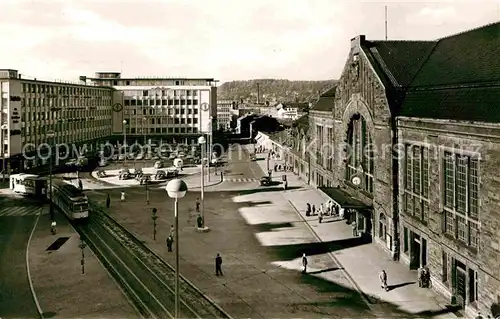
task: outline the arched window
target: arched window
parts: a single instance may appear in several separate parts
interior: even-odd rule
[[[371,135],[367,128],[366,120],[359,114],[355,114],[352,118],[348,126],[347,142],[348,146],[346,149],[347,153],[346,166],[346,180],[352,182],[353,177],[357,176],[361,179],[360,184],[357,186],[370,193],[373,193],[374,152]]]

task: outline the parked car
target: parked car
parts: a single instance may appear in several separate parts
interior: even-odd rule
[[[119,174],[119,179],[122,180],[126,180],[131,178],[131,174],[128,172],[123,172]]]
[[[145,185],[149,183],[150,183],[151,179],[151,176],[148,174],[143,174],[139,179],[140,185]]]
[[[264,177],[261,177],[260,181],[260,185],[263,186],[270,186],[272,181],[271,177],[267,176],[262,176]]]
[[[163,168],[164,164],[164,162],[162,161],[156,161],[154,165],[155,170],[156,169]]]
[[[155,180],[162,180],[167,178],[167,173],[163,170],[157,170],[154,177]]]

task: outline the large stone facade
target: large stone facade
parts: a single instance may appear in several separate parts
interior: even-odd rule
[[[480,310],[484,313],[490,313],[491,306],[497,304],[500,293],[500,261],[498,257],[500,252],[500,206],[499,202],[500,186],[500,124],[468,123],[453,121],[404,118],[398,118],[398,132],[400,143],[407,145],[428,147],[429,169],[428,179],[429,209],[427,220],[415,217],[405,204],[405,190],[401,187],[399,195],[401,223],[402,260],[411,265],[415,258],[424,260],[416,264],[427,264],[431,273],[434,288],[448,296],[453,296],[463,303],[470,314]],[[445,152],[478,160],[478,215],[477,222],[473,217],[470,222],[478,225],[478,243],[470,243],[476,236],[466,224],[464,235],[460,236],[457,218],[453,219],[453,232],[447,231],[446,195],[445,160]],[[465,168],[467,202],[463,215],[468,222],[472,201],[476,201],[471,192],[475,178],[471,173],[473,169],[470,164]],[[411,177],[406,174],[406,158],[402,156],[399,175],[400,184],[404,185]],[[458,181],[454,181],[454,187],[460,187]],[[463,273],[462,279],[458,279],[457,273]],[[415,247],[420,256],[415,256]],[[459,205],[455,199],[454,206]],[[421,245],[424,240],[427,245]],[[415,237],[419,242],[415,244]],[[459,156],[453,160],[458,161]]]
[[[325,187],[332,187],[335,179],[334,176],[333,171],[335,163],[334,158],[334,122],[332,114],[332,111],[319,111],[312,109],[309,114],[309,139],[308,148],[310,156],[311,175],[310,182],[317,187],[327,186]]]
[[[353,196],[361,200],[373,208],[372,213],[373,237],[377,238],[388,250],[393,250],[393,242],[397,233],[397,216],[393,198],[393,175],[398,172],[394,170],[393,165],[391,149],[393,133],[391,125],[391,116],[386,95],[386,89],[361,48],[362,38],[358,37],[351,40],[351,49],[337,89],[334,114],[336,162],[334,169],[335,180],[334,185],[338,185]],[[370,190],[363,189],[362,185],[356,186],[348,178],[346,162],[352,154],[348,136],[354,117],[359,117],[365,120],[366,129],[374,149],[373,185]],[[362,176],[365,168],[356,168]],[[380,222],[384,224],[382,228],[378,227]]]

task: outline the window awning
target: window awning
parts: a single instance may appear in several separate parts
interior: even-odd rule
[[[368,209],[372,208],[372,207],[353,197],[348,193],[339,188],[318,187],[327,195],[336,203],[340,206],[345,209]]]

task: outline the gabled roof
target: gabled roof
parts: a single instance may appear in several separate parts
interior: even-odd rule
[[[412,83],[411,87],[429,87],[462,85],[472,83],[486,83],[500,81],[500,23],[494,23],[488,25],[441,39],[437,43],[433,51]]]
[[[320,95],[319,99],[316,102],[312,107],[310,111],[330,112],[334,109],[334,105],[336,89],[336,85],[335,87],[329,89]]]
[[[408,87],[427,59],[435,46],[437,41],[372,41],[370,42],[365,42],[363,46],[372,63],[375,62],[380,72],[393,87]]]
[[[390,105],[394,116],[401,116],[487,122],[500,122],[500,57],[500,21],[491,24],[433,41],[363,41],[362,47],[373,67],[386,86]]]

